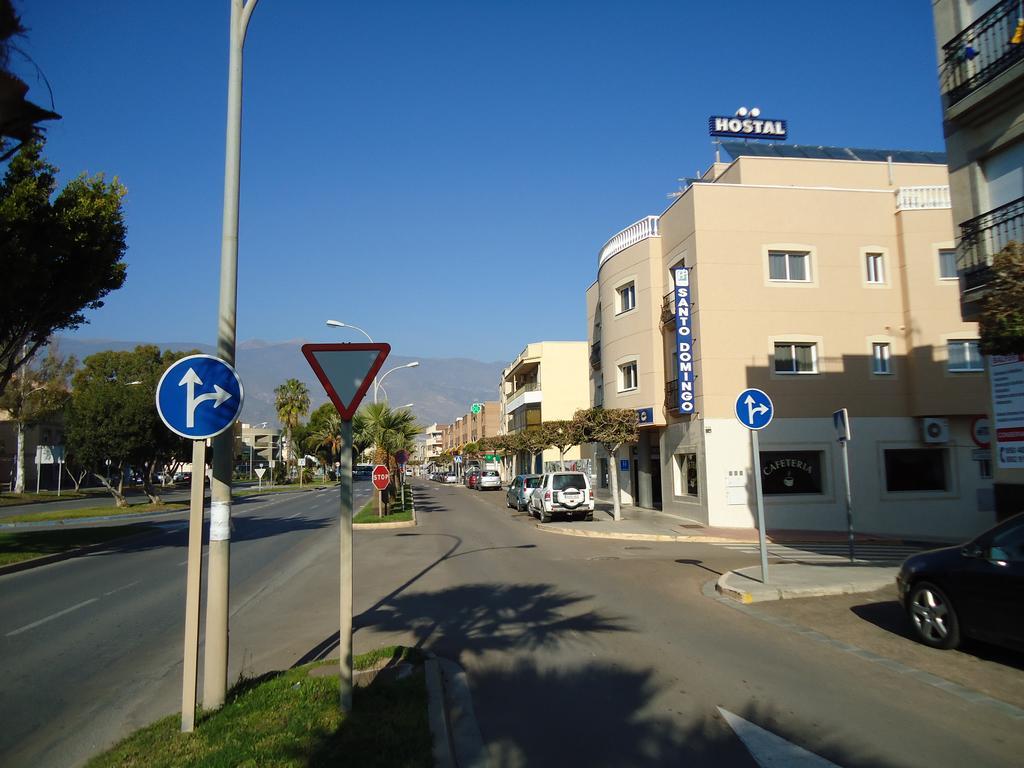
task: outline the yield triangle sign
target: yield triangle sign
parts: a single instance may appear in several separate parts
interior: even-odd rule
[[[327,344],[305,344],[300,348],[344,421],[350,421],[390,351],[390,345],[386,343],[331,343]]]

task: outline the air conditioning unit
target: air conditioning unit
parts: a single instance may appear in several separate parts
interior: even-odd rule
[[[923,442],[930,444],[949,443],[949,421],[945,418],[940,418],[926,417],[922,419],[922,424]]]

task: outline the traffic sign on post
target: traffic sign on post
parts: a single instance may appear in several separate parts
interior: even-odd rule
[[[376,465],[373,470],[372,475],[372,483],[377,490],[382,491],[387,488],[390,483],[390,474],[388,468],[383,465]]]
[[[353,676],[352,663],[353,573],[353,547],[352,418],[390,351],[390,345],[384,343],[354,344],[306,344],[301,347],[303,353],[339,413],[341,420],[338,472],[340,495],[340,556],[339,687],[341,710],[346,713],[352,710]]]
[[[751,437],[756,497],[762,579],[762,583],[768,583],[767,547],[761,478],[760,454],[758,439],[758,431],[766,427],[773,420],[774,408],[771,399],[765,392],[756,388],[749,388],[740,393],[735,404],[735,414],[740,423],[750,431]]]
[[[769,396],[760,389],[750,388],[740,393],[735,405],[735,413],[738,420],[747,428],[754,431],[766,428],[773,418],[773,405]]]
[[[240,378],[233,367],[221,359],[208,355],[192,355],[177,361],[161,377],[156,390],[156,405],[160,418],[171,431],[183,437],[195,440],[204,440],[220,434],[229,428],[239,417],[243,400],[243,390]]]

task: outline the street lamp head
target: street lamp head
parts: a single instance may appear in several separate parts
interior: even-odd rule
[[[337,327],[347,327],[347,325],[340,321],[330,319],[326,321],[326,326]]]
[[[419,361],[415,361],[409,363],[402,367],[410,368],[415,367],[416,367],[420,365]]]
[[[126,382],[125,386],[141,385],[143,382],[140,380],[133,380],[135,381]]]

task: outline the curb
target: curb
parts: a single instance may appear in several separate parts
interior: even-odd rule
[[[736,577],[736,571],[728,571],[717,579],[715,587],[718,594],[746,605],[762,602],[810,597],[819,597],[870,592],[892,585],[892,576],[880,577],[873,581],[865,583],[844,582],[830,585],[798,586],[793,587],[765,585],[759,584],[756,592],[728,584],[729,576]]]
[[[572,529],[538,522],[534,525],[539,530],[561,535],[632,541],[707,543],[758,544],[757,539],[747,540],[721,537],[665,534],[649,534],[620,532],[610,532],[589,530]]]
[[[353,523],[351,527],[355,530],[393,529],[400,528],[415,527],[417,524],[414,519],[409,521],[388,522],[380,523]]]
[[[476,719],[465,671],[455,662],[437,657],[429,651],[424,667],[428,698],[428,719],[432,736],[432,754],[436,768],[483,768],[486,764],[482,739]]]
[[[113,522],[126,521],[133,522],[171,515],[178,515],[189,512],[187,505],[179,509],[162,511],[156,511],[133,514],[114,515],[83,518],[64,518],[60,519],[34,522],[30,521],[11,523],[0,523],[0,530],[26,530],[70,527],[88,523],[103,522]]]

